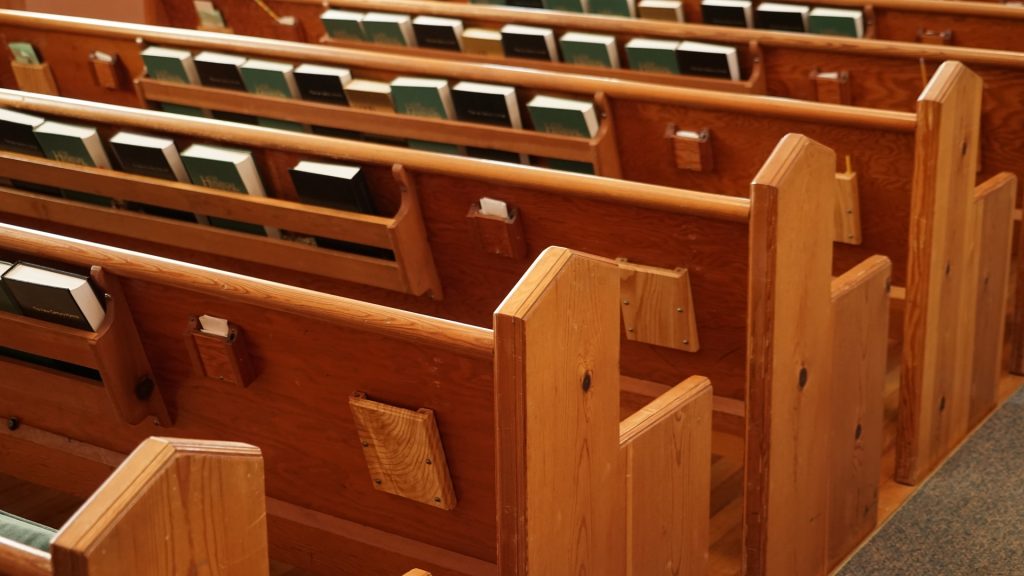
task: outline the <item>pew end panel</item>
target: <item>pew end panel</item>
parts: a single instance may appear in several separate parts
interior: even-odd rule
[[[958,62],[946,62],[929,84],[918,103],[921,120],[916,136],[917,146],[907,283],[897,448],[897,481],[915,485],[965,437],[969,429],[974,351],[978,345],[977,300],[979,296],[976,279],[981,256],[988,247],[981,247],[981,204],[974,200],[982,87],[982,79]],[[1009,252],[1000,246],[1006,239],[991,238],[997,244],[991,248],[1008,260]]]
[[[752,205],[750,253],[751,264],[746,411],[746,447],[744,513],[744,570],[749,574],[774,574],[815,575],[825,572],[828,452],[819,435],[826,426],[832,364],[830,345],[830,285],[832,258],[835,152],[804,136],[788,134],[755,178],[751,188]]]
[[[831,281],[832,338],[832,380],[829,391],[828,412],[829,491],[827,569],[831,570],[875,529],[878,512],[878,494],[884,439],[884,419],[883,390],[887,368],[890,312],[891,262],[883,256],[874,256]]]
[[[269,574],[263,459],[258,448],[242,443],[148,437],[112,472],[103,474],[105,480],[55,535],[48,554],[0,537],[0,573],[24,576],[114,576],[128,574],[167,576],[179,573],[181,566],[203,566],[225,576],[255,576]]]
[[[620,423],[620,447],[626,479],[627,536],[627,576],[639,576],[676,573],[682,570],[695,576],[708,574],[709,524],[703,520],[710,517],[712,421],[712,386],[705,377],[692,377],[673,387]]]

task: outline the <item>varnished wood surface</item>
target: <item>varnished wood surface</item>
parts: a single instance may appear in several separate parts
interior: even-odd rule
[[[914,216],[910,223],[911,244],[904,328],[903,374],[900,391],[900,434],[897,446],[898,480],[914,485],[963,439],[969,429],[970,383],[975,342],[976,272],[979,209],[974,201],[979,130],[972,117],[981,109],[982,80],[965,67],[953,62],[942,65],[953,74],[933,78],[918,104],[923,120],[916,135],[919,147],[932,152],[918,156],[915,175]]]
[[[49,555],[15,541],[0,536],[0,573],[21,576],[51,576],[53,572]]]
[[[749,374],[746,402],[746,457],[743,525],[744,535],[744,569],[747,574],[786,574],[811,576],[823,573],[826,563],[828,450],[821,437],[827,422],[827,392],[831,382],[830,306],[830,271],[832,259],[832,218],[834,191],[821,183],[834,183],[835,152],[801,135],[789,135],[780,144],[775,157],[759,172],[752,186],[755,208],[750,256],[752,274],[748,350]],[[798,288],[788,283],[794,278],[805,279]]]
[[[854,549],[875,527],[878,513],[878,490],[883,443],[883,390],[887,365],[890,308],[891,262],[877,255],[834,280],[832,286],[832,324],[833,384],[828,391],[828,449],[830,454],[827,569],[831,569]]]
[[[498,565],[501,575],[616,573],[626,572],[626,488],[619,447],[619,271],[613,263],[553,247],[546,250],[495,313],[495,434],[497,438]]]

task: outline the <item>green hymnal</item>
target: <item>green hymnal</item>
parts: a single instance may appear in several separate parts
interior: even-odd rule
[[[629,17],[635,17],[636,11],[635,4],[635,0],[589,0],[589,12],[595,14],[602,14]]]
[[[571,64],[616,68],[620,66],[615,36],[610,35],[585,33],[579,32],[567,32],[560,37],[559,42],[563,61]]]
[[[35,129],[36,137],[48,158],[59,161],[78,165],[110,169],[111,165],[98,132],[94,127],[68,124],[54,121],[46,121]],[[113,204],[109,198],[68,190],[62,190],[64,198],[101,205],[109,207]]]
[[[11,52],[15,62],[27,65],[39,65],[41,62],[33,45],[27,42],[9,42],[8,47]]]
[[[848,9],[825,7],[816,7],[810,10],[808,28],[811,33],[846,36],[857,38],[863,37],[864,31],[864,22],[863,11],[856,9]]]
[[[575,12],[588,12],[588,0],[543,0],[544,9]]]
[[[225,21],[220,11],[214,6],[212,1],[206,0],[194,0],[194,6],[200,26],[208,28],[222,28],[226,27]]]
[[[194,144],[182,153],[181,157],[191,180],[194,184],[220,190],[262,197],[266,196],[255,162],[250,151],[203,144]],[[211,225],[232,229],[248,233],[280,238],[280,231],[274,228],[219,218],[209,217]]]
[[[321,15],[321,20],[329,37],[342,40],[364,41],[366,38],[363,27],[363,20],[365,13],[353,11],[333,9],[329,9]]]
[[[142,51],[141,55],[146,68],[147,76],[156,80],[167,82],[190,84],[200,84],[198,73],[191,53],[189,50],[151,46]],[[198,108],[174,104],[165,103],[160,105],[164,111],[202,117],[208,116],[205,112]]]
[[[367,40],[376,43],[410,46],[416,46],[416,41],[410,16],[403,14],[368,12],[363,19],[363,28]]]
[[[289,63],[255,59],[248,59],[239,69],[245,86],[248,91],[260,95],[281,98],[299,98],[300,94],[294,76],[294,66]],[[305,132],[306,128],[301,124],[269,118],[260,117],[257,122],[262,126],[300,132]]]
[[[665,73],[679,73],[676,51],[681,41],[656,39],[635,38],[626,43],[625,47],[630,68],[641,71]]]
[[[599,123],[594,102],[539,95],[526,104],[535,130],[548,133],[585,138],[592,138],[597,134]],[[594,172],[591,164],[580,162],[551,159],[547,162],[551,168],[591,174]]]
[[[453,119],[455,115],[451,92],[447,80],[441,79],[406,77],[397,77],[391,84],[391,95],[395,111],[401,114],[446,119]],[[455,145],[415,140],[409,140],[409,148],[452,154],[461,154],[460,148]]]

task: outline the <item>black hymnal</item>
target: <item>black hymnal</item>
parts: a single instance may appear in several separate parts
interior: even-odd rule
[[[418,47],[457,51],[461,51],[461,37],[463,29],[462,21],[457,19],[426,16],[418,16],[412,20],[412,24]]]
[[[247,91],[239,69],[246,59],[240,56],[206,51],[199,54],[193,59],[202,85],[214,88],[233,90]],[[213,117],[221,120],[254,125],[258,123],[258,119],[254,116],[239,114],[230,112],[214,111]]]
[[[172,139],[125,132],[120,132],[109,140],[122,171],[149,177],[172,181],[189,182],[188,176]],[[196,215],[188,212],[142,203],[128,202],[129,208],[138,209],[146,213],[187,222],[200,222]]]
[[[504,26],[501,30],[501,38],[503,50],[506,56],[540,60],[557,61],[557,51],[553,29],[510,24]]]
[[[748,0],[704,0],[701,4],[702,23],[712,25],[739,27],[750,27],[752,23],[752,2]]]
[[[370,214],[376,213],[372,198],[369,192],[363,172],[360,167],[307,161],[302,161],[289,170],[298,198],[305,203],[346,211]],[[355,253],[373,257],[393,259],[393,253],[387,250],[329,238],[315,237],[314,241],[318,247]]]
[[[343,68],[306,64],[302,64],[294,69],[294,77],[302,99],[348,106],[348,101],[344,91],[344,86],[351,78],[350,71]]]
[[[456,84],[452,89],[452,95],[458,118],[460,120],[518,128],[522,127],[518,104],[514,87],[462,81]]]
[[[25,316],[56,323],[83,330],[96,331],[102,323],[105,313],[86,276],[79,275],[21,262],[9,269],[2,277],[2,281],[9,294],[17,303]]]
[[[505,4],[509,6],[531,8],[536,8],[540,9],[544,8],[543,0],[506,0]]]
[[[43,123],[46,119],[7,109],[0,109],[0,149],[33,156],[45,157],[45,153],[35,136],[34,129]],[[58,189],[13,179],[12,183],[15,187],[38,193],[59,197],[62,195]]]
[[[755,12],[755,24],[757,28],[794,32],[806,32],[808,24],[809,6],[767,2],[762,2]]]
[[[680,73],[708,76],[740,81],[740,74],[736,47],[691,41],[682,41],[676,52]]]

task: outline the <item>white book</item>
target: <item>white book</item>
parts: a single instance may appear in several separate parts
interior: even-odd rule
[[[680,43],[677,51],[683,53],[680,57],[680,71],[685,74],[689,73],[716,76],[720,76],[722,68],[715,62],[711,62],[707,59],[687,57],[687,53],[691,55],[696,54],[708,54],[724,56],[728,71],[729,79],[736,81],[740,80],[740,73],[737,49],[733,46],[685,40]]]
[[[49,120],[34,128],[38,138],[41,134],[44,139],[50,136],[75,139],[81,142],[95,167],[110,169],[111,165],[98,132],[95,127],[70,124]],[[76,160],[69,158],[57,158],[58,160],[74,162]],[[49,148],[46,141],[40,141],[44,149]]]
[[[558,52],[553,29],[547,28],[512,24],[507,24],[500,28],[505,52],[508,56],[538,59],[548,59],[552,61],[558,61]]]
[[[620,60],[615,36],[611,35],[576,32],[566,32],[560,37],[559,41],[561,48],[563,61],[586,65],[603,65],[596,61],[591,62],[592,57],[587,54],[588,50],[575,49],[589,45],[602,50],[607,54],[607,59],[613,69],[620,67]]]

